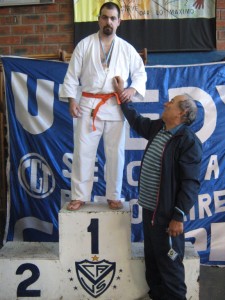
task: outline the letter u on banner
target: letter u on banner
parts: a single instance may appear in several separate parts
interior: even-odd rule
[[[33,116],[29,113],[28,108],[28,100],[29,102],[28,93],[27,82],[28,76],[25,74],[17,72],[12,72],[12,81],[13,83],[12,88],[15,101],[15,112],[18,120],[22,126],[27,131],[32,134],[38,134],[42,133],[51,127],[53,123],[53,114],[54,94],[53,90],[54,86],[54,82],[47,80],[37,80],[37,84],[36,99],[33,101],[37,101],[38,111],[37,116]]]

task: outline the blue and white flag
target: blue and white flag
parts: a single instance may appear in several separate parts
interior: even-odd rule
[[[7,217],[6,240],[11,241],[21,240],[28,241],[58,241],[58,213],[63,204],[70,200],[70,183],[73,146],[73,121],[69,114],[68,104],[59,99],[59,88],[63,81],[67,69],[68,63],[11,57],[2,57],[5,76],[9,145],[9,161],[8,176],[9,180],[8,203],[9,212]],[[225,228],[225,160],[224,124],[225,106],[225,63],[213,63],[211,64],[184,66],[164,66],[146,67],[148,79],[145,101],[135,103],[136,108],[144,115],[153,118],[158,118],[162,113],[164,103],[178,94],[188,93],[197,101],[198,109],[198,117],[192,128],[203,143],[203,159],[201,173],[201,187],[198,200],[185,221],[185,237],[193,243],[200,256],[201,264],[220,265],[225,265],[225,237],[223,233]],[[147,142],[135,134],[127,124],[127,132],[125,154],[125,163],[122,195],[130,204],[132,208],[132,241],[143,241],[141,208],[137,203],[138,195],[137,184],[140,168],[140,162]],[[92,196],[92,201],[96,201],[104,197],[105,193],[104,168],[104,152],[101,140],[96,161],[95,181]]]

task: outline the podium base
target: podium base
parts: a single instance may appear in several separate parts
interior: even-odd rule
[[[88,300],[96,298],[103,300],[134,300],[141,299],[148,291],[148,287],[145,281],[145,270],[143,250],[143,243],[130,243],[131,230],[129,205],[125,203],[124,209],[117,211],[110,210],[104,204],[85,205],[85,210],[70,212],[63,208],[59,213],[59,243],[9,242],[0,250],[0,279],[1,300],[26,299],[32,299],[57,300],[61,299],[72,300]],[[186,299],[199,300],[199,287],[198,280],[200,269],[199,259],[191,243],[186,243],[184,260],[186,280],[188,291]]]

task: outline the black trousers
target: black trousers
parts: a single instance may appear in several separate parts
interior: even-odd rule
[[[179,235],[178,237],[172,238],[172,247],[178,254],[175,260],[171,259],[168,255],[170,248],[169,236],[166,230],[169,225],[152,225],[151,223],[153,212],[143,208],[143,219],[144,241],[144,248],[146,271],[146,280],[150,290],[149,295],[155,300],[186,300],[185,272],[183,262],[185,242],[184,241],[184,234]]]

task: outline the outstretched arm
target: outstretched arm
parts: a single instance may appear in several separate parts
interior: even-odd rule
[[[119,76],[115,76],[113,79],[113,82],[115,90],[118,94],[121,102],[123,103],[130,102],[132,97],[136,92],[137,91],[133,88],[124,89],[124,83],[123,79]]]

